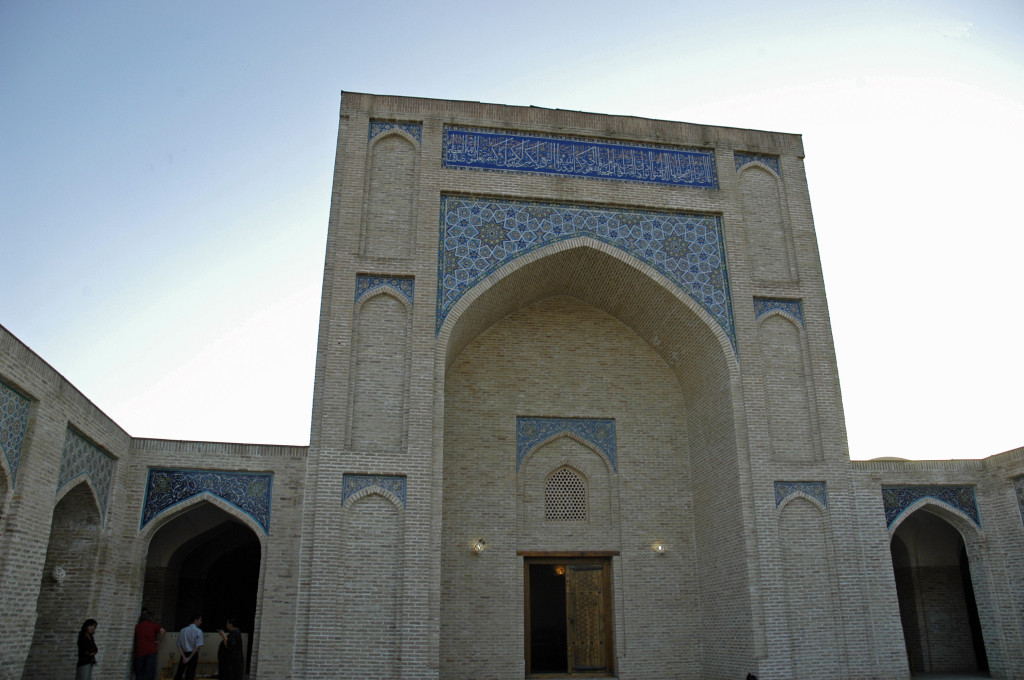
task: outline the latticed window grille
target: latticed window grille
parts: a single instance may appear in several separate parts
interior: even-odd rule
[[[579,475],[570,469],[563,467],[550,476],[547,480],[545,487],[545,521],[552,522],[585,522],[587,518],[586,495],[586,485],[584,479]]]

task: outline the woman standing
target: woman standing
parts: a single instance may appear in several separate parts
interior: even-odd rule
[[[77,644],[78,650],[78,656],[76,676],[76,680],[90,680],[92,675],[92,669],[96,662],[96,656],[98,649],[94,640],[94,635],[97,624],[96,620],[90,618],[84,622],[78,636]]]

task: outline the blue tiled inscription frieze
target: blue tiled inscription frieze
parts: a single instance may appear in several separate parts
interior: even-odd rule
[[[267,533],[269,529],[273,481],[273,473],[264,473],[187,469],[149,469],[140,529],[161,513],[189,499],[202,494],[208,494],[217,497],[242,511],[249,516]]]
[[[905,487],[887,486],[882,487],[882,494],[887,526],[891,526],[900,515],[912,505],[923,498],[932,498],[946,505],[962,512],[969,517],[980,527],[980,519],[974,486],[936,486],[909,486]]]
[[[559,418],[543,417],[517,417],[516,427],[517,447],[517,471],[527,455],[542,444],[564,434],[570,434],[590,444],[606,458],[614,471],[617,471],[616,433],[614,419]]]
[[[29,399],[0,381],[0,448],[7,462],[11,478],[11,487],[15,486],[23,446],[27,430],[28,417],[31,403]]]
[[[361,274],[356,276],[355,303],[372,292],[385,288],[389,288],[407,300],[411,307],[414,297],[414,279],[410,277],[378,276]]]
[[[105,517],[113,479],[115,464],[115,459],[70,428],[67,428],[63,447],[61,468],[58,476],[57,491],[84,475],[88,478],[96,495],[101,513]]]
[[[800,481],[776,481],[774,484],[776,507],[779,507],[785,499],[799,492],[803,493],[819,501],[824,507],[828,508],[826,483],[823,481],[812,482]]]
[[[407,478],[403,475],[373,475],[344,473],[342,479],[342,506],[351,497],[368,488],[378,489],[388,492],[398,498],[404,508],[406,504]]]
[[[441,202],[436,327],[438,332],[450,311],[464,294],[499,268],[517,258],[550,244],[582,236],[590,237],[616,247],[655,268],[705,309],[723,329],[735,347],[735,331],[720,217],[709,215],[641,211],[599,207],[442,195]]]
[[[719,188],[713,151],[652,145],[614,143],[592,139],[453,127],[445,127],[443,142],[443,162],[446,167],[559,175],[612,180],[662,184],[710,189]]]

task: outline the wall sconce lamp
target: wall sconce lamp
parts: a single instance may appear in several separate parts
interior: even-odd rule
[[[660,542],[657,542],[652,545],[652,549],[656,554],[663,555],[665,552],[666,548],[664,544]]]
[[[475,541],[472,545],[472,550],[475,554],[479,554],[486,550],[486,541],[481,538]]]
[[[67,570],[61,566],[55,566],[51,573],[52,578],[58,585],[62,585],[65,580],[67,576]]]

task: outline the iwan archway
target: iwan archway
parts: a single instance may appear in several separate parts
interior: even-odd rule
[[[249,639],[248,660],[253,663],[252,652],[258,639],[263,547],[257,530],[232,507],[210,496],[194,499],[155,521],[153,529],[147,533],[142,605],[153,611],[155,619],[169,631],[179,631],[191,622],[196,613],[203,616],[203,631],[210,633],[225,627],[225,618],[232,617]]]
[[[526,611],[539,602],[528,586],[531,565],[544,578],[543,564],[582,568],[607,579],[607,605],[589,609],[597,617],[586,623],[603,629],[580,637],[579,618],[562,627],[577,638],[567,643],[565,674],[587,672],[586,665],[572,667],[572,654],[598,659],[597,646],[607,651],[606,663],[590,672],[635,677],[658,677],[670,664],[679,678],[742,676],[753,662],[752,610],[740,485],[744,476],[736,434],[737,386],[735,355],[728,337],[707,313],[650,267],[604,243],[580,237],[514,261],[465,296],[439,331],[445,366],[443,466],[441,641],[441,677],[522,676],[534,672],[529,629],[547,625]],[[565,587],[567,608],[585,591],[602,602],[605,594]],[[544,608],[557,618],[563,608]]]

